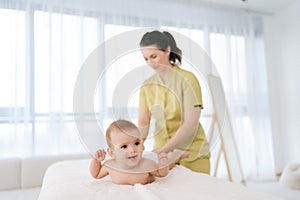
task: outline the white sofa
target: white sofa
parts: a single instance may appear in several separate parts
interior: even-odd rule
[[[81,159],[85,159],[89,158],[89,154],[88,153],[84,154],[78,154],[56,155],[42,156],[38,156],[23,158],[14,158],[0,159],[0,200],[34,200],[38,199],[39,194],[45,172],[50,165],[58,161],[67,160]]]

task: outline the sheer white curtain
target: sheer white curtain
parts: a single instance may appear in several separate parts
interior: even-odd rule
[[[89,53],[100,44],[101,37],[98,17],[94,13],[71,8],[64,4],[55,5],[53,1],[1,1],[0,20],[1,31],[0,35],[1,43],[1,84],[1,106],[1,132],[0,153],[1,157],[67,153],[84,151],[77,135],[73,120],[73,93],[76,77],[82,63]]]
[[[223,81],[226,96],[235,132],[235,136],[244,173],[247,179],[269,179],[274,178],[274,165],[268,107],[268,96],[263,51],[263,39],[261,21],[260,17],[239,10],[205,6],[194,6],[166,1],[130,0],[126,1],[116,0],[112,2],[92,0],[87,1],[81,0],[68,1],[50,0],[24,0],[14,1],[0,0],[0,39],[1,43],[0,76],[2,97],[0,101],[0,157],[77,152],[84,151],[77,136],[73,120],[72,109],[74,84],[79,70],[83,62],[94,49],[105,40],[119,33],[141,27],[167,28],[186,35],[203,47],[215,64]],[[126,64],[120,64],[123,70],[115,70],[107,80],[105,93],[98,96],[103,103],[100,107],[110,108],[111,100],[109,91],[118,80],[118,73],[126,73],[132,63],[143,63],[142,56],[132,56],[131,60],[126,60]],[[111,120],[105,116],[102,122],[104,126]],[[136,100],[132,100],[131,106],[136,107]],[[209,97],[204,97],[207,102]]]
[[[210,34],[211,47],[210,49],[211,57],[217,68],[222,79],[227,100],[228,109],[229,109],[234,129],[234,134],[239,153],[241,163],[246,179],[260,180],[269,179],[274,179],[275,175],[273,151],[268,102],[268,95],[266,79],[266,74],[264,60],[264,50],[262,37],[261,21],[254,16],[252,16],[249,26],[241,29],[235,29],[229,30],[225,28]]]

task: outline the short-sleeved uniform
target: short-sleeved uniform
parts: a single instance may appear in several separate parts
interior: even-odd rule
[[[158,74],[155,74],[146,80],[143,84],[140,91],[140,98],[139,109],[150,113],[156,120],[155,125],[154,148],[162,148],[167,142],[176,132],[183,122],[184,118],[184,112],[195,107],[203,108],[201,89],[198,80],[194,74],[188,71],[182,69],[177,66],[173,66],[166,82],[164,83]],[[199,123],[196,131],[191,139],[178,148],[185,150],[190,154],[189,157],[181,160],[180,164],[190,168],[191,170],[205,173],[209,173],[210,166],[209,163],[209,157],[210,157],[208,144],[205,135],[204,131],[200,123]]]

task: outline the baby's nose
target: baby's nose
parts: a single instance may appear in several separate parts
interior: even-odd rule
[[[129,152],[132,153],[132,152],[136,152],[136,147],[133,145],[132,144],[129,148]]]

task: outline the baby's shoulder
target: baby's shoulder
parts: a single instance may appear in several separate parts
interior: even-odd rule
[[[109,159],[103,162],[105,163],[102,164],[107,164],[114,163],[114,159]]]
[[[107,170],[115,168],[117,165],[116,161],[113,159],[109,159],[111,160],[106,160],[103,164],[104,168],[105,167],[109,169]]]
[[[145,170],[146,169],[148,171],[152,171],[156,170],[158,165],[157,164],[155,161],[147,158],[142,158],[142,160],[141,164]]]

